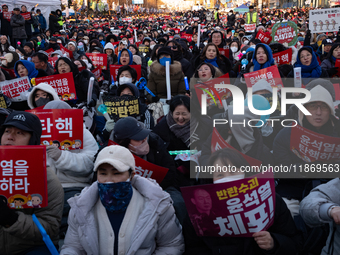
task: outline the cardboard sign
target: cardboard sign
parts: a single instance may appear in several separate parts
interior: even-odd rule
[[[193,41],[192,40],[192,34],[188,34],[184,33],[180,36],[183,38],[184,38],[189,42]]]
[[[333,67],[338,67],[338,71],[336,75],[334,75],[340,77],[340,59],[336,59],[335,66]]]
[[[322,134],[316,133],[312,131],[298,125],[291,129],[290,148],[293,153],[304,161],[307,162],[320,161],[324,162],[335,161],[339,161],[340,157],[340,138],[327,136]]]
[[[0,146],[1,159],[0,160],[0,194],[1,198],[7,200],[8,206],[13,209],[34,208],[39,208],[46,207],[48,204],[47,180],[46,163],[46,146]]]
[[[181,190],[191,222],[198,236],[236,237],[252,237],[253,234],[260,231],[266,231],[274,223],[275,201],[275,185],[272,173],[266,173],[239,180],[225,183],[182,187]]]
[[[123,66],[121,65],[110,65],[110,75],[113,75],[115,79],[117,77],[119,68]],[[138,81],[141,77],[141,65],[129,65],[130,67],[135,69],[137,73],[137,79]]]
[[[245,24],[244,26],[245,32],[254,32],[256,28],[256,24]]]
[[[273,57],[275,61],[279,66],[282,65],[286,64],[290,64],[292,59],[292,50],[290,47],[289,49],[276,53],[273,54]]]
[[[67,57],[71,59],[73,59],[73,52],[69,50],[60,44],[58,45],[60,45],[60,49],[65,57]]]
[[[48,63],[50,63],[51,64],[54,69],[55,67],[56,62],[58,59],[58,57],[49,57],[48,59]]]
[[[95,53],[86,53],[86,57],[87,55],[91,60],[94,66],[99,67],[103,70],[107,70],[107,54]]]
[[[224,140],[215,127],[214,126],[213,131],[211,143],[211,151],[212,153],[218,150],[225,148],[230,148],[235,150],[242,155],[247,162],[252,166],[259,166],[263,163],[261,161],[246,155],[239,151],[238,151]]]
[[[283,85],[278,69],[276,65],[273,65],[273,66],[256,71],[249,73],[244,74],[245,82],[246,80],[247,87],[251,87],[258,81],[262,79],[264,79],[269,83],[270,83],[272,87],[277,87],[278,89],[282,89],[280,88],[284,86]]]
[[[227,49],[219,48],[219,53],[224,56],[228,58],[229,60],[230,49]]]
[[[112,34],[116,35],[117,37],[121,32],[121,30],[120,29],[116,30],[115,29],[111,29]]]
[[[137,117],[139,114],[139,105],[138,98],[134,96],[107,96],[103,99],[103,103],[107,108],[107,112],[112,120],[117,121],[122,118],[130,116],[133,117]]]
[[[175,34],[179,34],[180,33],[180,29],[176,29],[175,27],[174,32],[175,30]]]
[[[310,10],[309,13],[309,28],[311,31],[311,33],[332,32],[337,31],[340,23],[340,8],[330,8],[328,9],[320,9]]]
[[[42,145],[48,146],[53,145],[57,147],[61,150],[77,150],[83,148],[83,109],[35,109],[26,111],[38,116],[41,122],[42,126],[42,133],[40,141]]]
[[[28,91],[31,87],[29,80],[27,76],[19,78],[10,80],[7,80],[0,83],[0,85],[2,93],[13,101],[18,102],[27,100],[27,97],[29,93]]]
[[[163,180],[167,173],[169,169],[151,163],[133,154],[135,161],[135,173],[140,176],[147,178],[151,178],[157,181],[159,185]],[[109,140],[108,145],[109,146],[114,145],[118,145],[118,144],[111,140]]]
[[[148,53],[150,49],[149,47],[144,45],[145,44],[141,44],[141,46],[140,44],[138,50],[139,48],[139,52],[144,53]]]
[[[232,96],[231,92],[227,89],[217,88],[215,90],[214,85],[217,84],[230,84],[229,75],[228,73],[220,77],[201,84],[197,84],[194,86],[196,94],[198,98],[200,104],[201,106],[201,98],[202,94],[206,94],[207,98],[207,106],[209,106],[217,104],[217,102],[221,100],[221,101]]]
[[[13,12],[3,12],[3,18],[10,22],[11,18],[13,14]]]
[[[282,44],[284,43],[288,43],[288,46],[293,46],[297,43],[298,39],[298,30],[297,26],[294,22],[290,21],[286,22],[283,22],[277,23],[273,26],[271,35],[273,40],[272,39],[272,43],[278,43]]]
[[[70,100],[77,99],[75,86],[72,72],[67,73],[52,75],[44,77],[37,78],[35,79],[36,85],[43,82],[47,83],[54,88],[54,89],[58,95],[61,100],[66,101]]]
[[[29,12],[25,12],[27,13],[20,13],[20,15],[24,17],[25,20],[30,20],[31,18],[31,13]]]
[[[272,37],[269,35],[268,35],[265,33],[260,29],[257,34],[255,38],[260,40],[263,43],[268,44],[272,41]]]

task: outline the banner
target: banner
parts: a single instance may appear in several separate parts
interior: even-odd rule
[[[132,22],[132,18],[130,17],[126,18],[123,18],[122,21],[125,22]]]
[[[292,59],[292,50],[290,47],[289,49],[276,53],[273,54],[273,57],[275,61],[279,66],[282,65],[286,64],[290,64]]]
[[[214,126],[213,130],[211,142],[211,153],[224,148],[230,148],[235,150],[243,156],[245,160],[249,163],[250,166],[259,166],[263,163],[261,161],[246,155],[241,152],[237,150],[225,141],[221,135],[219,133],[215,127]]]
[[[115,122],[122,118],[130,116],[132,117],[136,117],[140,114],[139,109],[139,105],[138,98],[134,96],[107,96],[103,99],[103,103],[107,108],[107,113],[109,114],[110,118],[114,120]]]
[[[28,91],[31,87],[29,80],[27,76],[19,78],[10,80],[6,80],[0,83],[1,90],[3,94],[15,102],[26,101],[29,93]]]
[[[27,13],[20,13],[20,15],[24,17],[25,20],[30,20],[31,18],[31,13],[29,12],[25,12]]]
[[[277,23],[273,26],[271,35],[272,37],[272,43],[278,43],[282,44],[284,43],[288,43],[288,46],[293,46],[297,43],[298,39],[298,30],[297,26],[294,22],[290,21],[286,22],[283,22]]]
[[[134,44],[134,38],[132,37],[130,38],[128,38],[130,44]]]
[[[73,52],[64,47],[63,45],[59,44],[60,48],[60,49],[62,52],[65,58],[66,57],[67,57],[71,59],[73,58]]]
[[[119,68],[123,66],[121,65],[110,65],[110,75],[114,75],[113,76],[115,80],[116,78],[117,77]],[[137,73],[137,79],[138,81],[141,77],[141,65],[129,65],[130,67],[135,69]]]
[[[229,59],[229,55],[230,49],[227,49],[219,48],[219,52],[222,56],[223,55]]]
[[[320,161],[324,162],[335,161],[339,161],[340,157],[340,138],[332,137],[317,133],[316,133],[298,125],[291,129],[290,148],[293,153],[302,160],[306,162]]]
[[[320,9],[310,10],[309,13],[309,28],[311,31],[311,33],[330,32],[338,31],[338,29],[340,22],[340,8],[331,8],[327,9]]]
[[[249,73],[244,74],[245,82],[246,80],[247,87],[251,87],[258,81],[262,79],[264,79],[269,83],[270,83],[272,87],[276,87],[279,89],[284,86],[281,79],[280,74],[276,65],[273,65],[273,66],[256,71]]]
[[[70,73],[59,74],[47,76],[45,77],[35,78],[36,85],[43,82],[48,84],[53,87],[56,92],[61,100],[66,101],[70,100],[77,99],[74,81],[72,72],[68,72]]]
[[[95,67],[99,67],[103,70],[107,70],[107,54],[93,53],[86,53],[86,57],[87,55],[91,60],[92,62]]]
[[[58,57],[49,57],[48,59],[48,63],[50,63],[51,64],[54,69],[55,67],[56,62],[58,59]]]
[[[244,26],[245,32],[254,32],[256,28],[256,24],[245,24]]]
[[[265,173],[240,180],[224,183],[193,186],[185,187],[181,187],[182,195],[184,199],[191,222],[198,236],[236,237],[252,237],[254,233],[261,231],[265,231],[274,223],[275,201],[275,185],[272,173]]]
[[[0,160],[0,198],[6,201],[11,209],[35,208],[39,208],[46,207],[48,204],[47,180],[46,163],[46,146],[34,146],[0,146],[1,159]]]
[[[83,109],[35,109],[26,111],[38,116],[41,122],[42,126],[42,133],[40,141],[42,146],[43,145],[47,146],[52,145],[57,147],[61,150],[77,150],[83,148]]]
[[[204,83],[198,84],[194,86],[196,94],[198,98],[200,105],[202,105],[201,102],[201,98],[202,94],[206,94],[207,98],[207,106],[216,105],[218,101],[223,100],[232,96],[231,92],[228,89],[224,88],[216,88],[215,90],[214,85],[217,84],[230,84],[229,74],[227,72],[227,74]]]
[[[340,84],[333,84],[333,85],[335,92],[335,100],[338,101],[340,100]]]
[[[184,33],[181,35],[181,38],[184,38],[189,42],[193,41],[192,40],[192,34],[188,34]]]
[[[157,181],[159,185],[163,180],[167,173],[169,169],[151,163],[133,154],[135,161],[135,173],[140,176],[147,178],[151,178]],[[109,146],[114,145],[118,145],[118,144],[111,140],[109,140],[108,145]]]
[[[272,41],[272,37],[269,35],[268,35],[265,33],[260,29],[257,34],[255,38],[260,40],[263,43],[268,44]]]
[[[49,59],[54,51],[51,47],[50,49],[49,49],[45,51],[48,55]]]

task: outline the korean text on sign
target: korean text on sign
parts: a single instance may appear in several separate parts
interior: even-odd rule
[[[139,105],[138,98],[137,98],[133,96],[124,96],[120,97],[116,96],[108,96],[103,99],[104,104],[107,108],[107,112],[113,120],[117,121],[118,120],[127,116],[136,117],[139,115]]]
[[[274,223],[275,195],[275,185],[272,173],[267,173],[263,176],[257,175],[253,177],[226,183],[196,186],[181,188],[182,192],[191,221],[195,229],[197,235],[201,236],[238,237],[251,237],[254,233],[267,230]],[[199,200],[203,197],[207,203],[212,205],[204,209],[210,212],[204,212],[210,216],[202,219],[201,210],[197,207],[200,205]]]
[[[2,93],[13,101],[23,101],[27,99],[28,90],[32,87],[31,86],[28,77],[23,77],[21,78],[14,79],[12,80],[4,81],[0,83]]]
[[[47,188],[46,165],[46,146],[0,146],[1,159],[0,160],[0,194],[5,197],[6,197],[9,207],[15,209],[38,207],[38,208],[47,206]],[[31,200],[34,196],[39,197],[40,202],[37,204]]]
[[[86,54],[91,60],[94,65],[94,66],[99,67],[103,70],[107,70],[107,56],[106,54],[94,53],[86,53]]]
[[[266,80],[272,87],[276,87],[280,90],[283,85],[278,69],[276,65],[256,71],[249,73],[244,74],[245,82],[246,80],[247,87],[251,87],[257,82],[262,79]]]

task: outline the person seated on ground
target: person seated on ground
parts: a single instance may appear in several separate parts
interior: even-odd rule
[[[195,84],[200,83],[204,83],[218,77],[222,76],[223,74],[218,68],[208,63],[202,62],[197,68],[193,76],[190,80],[190,88],[193,89]]]
[[[35,65],[35,68],[39,70],[40,69],[45,71],[48,76],[54,74],[54,70],[52,66],[49,65],[48,60],[48,55],[40,51],[35,53],[32,56],[32,61]]]
[[[47,83],[41,83],[37,85],[33,87],[33,88],[28,96],[27,102],[30,109],[35,109],[33,108],[41,107],[45,105],[49,102],[55,100],[60,100],[57,93],[55,92],[54,88]]]
[[[130,151],[122,146],[114,145],[102,149],[95,162],[94,171],[98,179],[89,187],[84,189],[79,196],[69,199],[71,209],[69,219],[69,226],[60,255],[73,254],[103,254],[107,253],[120,254],[164,254],[179,255],[184,252],[184,242],[181,227],[177,220],[170,196],[166,193],[153,181],[135,174],[135,160]]]
[[[48,206],[43,208],[25,209],[18,210],[10,209],[4,201],[0,198],[0,234],[1,238],[0,245],[0,254],[8,255],[23,254],[41,254],[46,255],[51,254],[44,242],[36,224],[33,222],[32,215],[34,213],[46,231],[55,246],[58,247],[59,235],[58,236],[64,200],[64,194],[60,182],[52,169],[47,166],[47,180]],[[37,116],[27,112],[13,111],[7,118],[5,122],[0,128],[1,146],[17,146],[40,145],[40,139],[42,132],[42,124]]]
[[[131,83],[135,84],[137,80],[137,73],[135,69],[127,65],[128,66],[121,66],[118,70],[117,77],[113,77],[116,79],[115,82],[110,81],[112,82],[111,83],[108,94],[114,96],[118,95],[117,92],[117,88],[118,90],[119,86],[127,83]]]
[[[48,76],[48,75],[44,70],[40,69],[36,69],[34,63],[26,60],[20,60],[15,63],[14,70],[17,77],[23,77],[28,76],[29,79],[43,77]]]

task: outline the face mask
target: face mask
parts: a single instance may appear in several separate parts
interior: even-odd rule
[[[130,180],[125,182],[111,183],[98,183],[98,187],[99,195],[101,201],[106,210],[110,212],[120,213],[126,211],[126,209],[132,197],[132,193],[133,193],[131,184]]]
[[[223,183],[235,181],[240,180],[244,178],[244,174],[239,174],[237,175],[229,176],[219,179],[215,181],[214,180],[214,184]]]
[[[150,45],[150,48],[152,51],[155,45]]]
[[[267,123],[266,124],[266,125],[261,128],[262,135],[266,137],[267,137],[271,134],[273,133],[273,129],[271,125]]]
[[[205,47],[208,43],[207,42],[203,42],[203,43]]]
[[[143,33],[147,33],[146,29],[145,31],[144,29]]]
[[[165,67],[166,65],[167,60],[171,65],[171,58],[164,57],[160,59],[159,58],[159,63],[163,66]]]
[[[62,42],[61,41],[57,41],[57,43],[61,44]]]
[[[147,139],[142,143],[143,144],[136,146],[132,146],[134,145],[129,144],[129,148],[131,152],[132,152],[136,155],[147,155],[149,152],[149,145]]]
[[[104,30],[99,29],[101,30],[98,30],[99,34],[100,33]]]
[[[244,45],[248,45],[249,41],[247,40],[246,39],[243,43]]]
[[[240,33],[239,36],[241,38],[245,35],[242,33]]]
[[[241,25],[241,27],[244,27],[244,25]]]
[[[128,83],[132,83],[132,78],[124,77],[120,77],[119,80],[119,85],[122,85]]]
[[[237,52],[238,48],[236,47],[232,47],[230,48],[233,53]]]
[[[88,44],[88,40],[84,40],[84,43],[87,44]]]
[[[39,99],[35,101],[36,106],[39,107],[46,105],[49,101],[50,103],[50,99],[48,97],[46,98],[40,97]]]
[[[82,45],[80,46],[78,45],[77,47],[79,51],[84,51],[84,47]]]
[[[207,29],[203,29],[204,32],[207,32]]]

